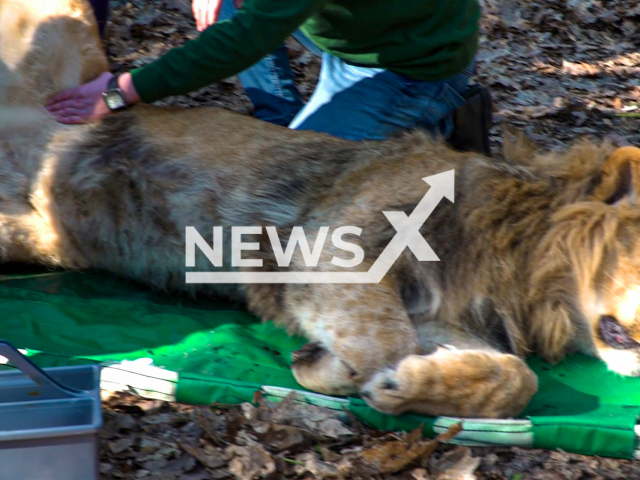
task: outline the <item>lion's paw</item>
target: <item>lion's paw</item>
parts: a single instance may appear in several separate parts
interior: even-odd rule
[[[415,385],[411,385],[411,382],[407,382],[399,368],[386,368],[376,373],[362,388],[359,395],[372,407],[384,413],[397,415],[402,413],[411,409],[412,400],[415,400]]]
[[[361,389],[361,395],[372,407],[385,413],[398,414],[409,411],[436,416],[440,415],[466,417],[503,418],[517,415],[523,410],[537,389],[537,378],[522,359],[511,355],[488,351],[449,350],[441,348],[431,355],[411,355],[405,358],[395,368],[378,371]]]

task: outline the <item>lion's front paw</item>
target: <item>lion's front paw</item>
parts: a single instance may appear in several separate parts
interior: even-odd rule
[[[390,414],[399,414],[407,410],[406,405],[412,398],[412,392],[408,391],[407,386],[400,383],[395,369],[390,368],[379,372],[373,376],[371,380],[365,384],[360,392],[360,396],[370,405],[374,408],[382,412]]]
[[[441,415],[466,417],[504,418],[520,414],[537,389],[537,378],[520,358],[495,352],[471,351],[453,351],[440,349],[431,355],[412,355],[405,358],[396,368],[379,371],[361,390],[361,396],[374,408],[386,413],[397,414],[410,411],[436,416]]]
[[[411,355],[402,360],[395,368],[388,367],[378,372],[362,388],[360,394],[372,407],[383,412],[396,415],[408,411],[412,411],[430,414],[437,405],[432,405],[434,400],[430,394],[439,388],[433,381],[432,376],[429,372],[434,366],[430,360],[429,356]]]

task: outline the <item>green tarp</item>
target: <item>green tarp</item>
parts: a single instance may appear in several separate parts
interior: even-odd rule
[[[139,393],[160,396],[162,392],[154,390],[159,383],[144,383],[157,377],[173,388],[164,397],[187,403],[236,403],[251,401],[256,389],[273,398],[283,397],[291,390],[301,391],[300,399],[334,408],[349,408],[359,419],[379,428],[404,431],[423,424],[428,435],[441,431],[457,419],[424,417],[419,415],[388,416],[371,409],[361,400],[328,397],[307,392],[296,383],[289,368],[291,352],[305,343],[303,339],[290,337],[270,323],[262,323],[241,308],[221,302],[174,298],[156,293],[136,284],[105,274],[90,272],[48,272],[8,266],[0,273],[0,337],[27,351],[32,360],[44,367],[96,362],[114,367],[108,378],[127,378],[120,383]],[[540,390],[519,420],[466,420],[457,441],[473,445],[520,445],[563,450],[585,454],[627,458],[635,457],[637,443],[636,426],[640,408],[640,379],[624,378],[608,372],[602,362],[582,356],[574,356],[552,367],[533,357],[528,362],[540,378]],[[126,375],[133,365],[143,365],[141,373],[131,381]],[[154,365],[153,370],[145,370],[144,365]]]

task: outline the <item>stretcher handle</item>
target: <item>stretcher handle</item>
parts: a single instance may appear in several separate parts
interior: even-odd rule
[[[12,365],[16,367],[30,379],[35,383],[41,387],[47,386],[52,387],[67,397],[80,397],[89,395],[89,392],[68,387],[60,383],[52,378],[46,373],[16,349],[13,345],[6,341],[0,339],[0,355],[6,357]]]

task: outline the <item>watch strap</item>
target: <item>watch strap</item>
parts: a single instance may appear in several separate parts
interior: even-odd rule
[[[120,110],[127,107],[128,105],[122,91],[118,85],[118,79],[121,74],[116,74],[110,78],[107,84],[107,88],[103,95],[108,108],[112,111]],[[110,106],[108,99],[109,95],[116,95],[121,100],[121,105],[114,107]]]
[[[117,74],[112,76],[107,85],[107,90],[110,91],[117,91],[122,97],[122,94],[117,82],[120,75],[121,74]]]

